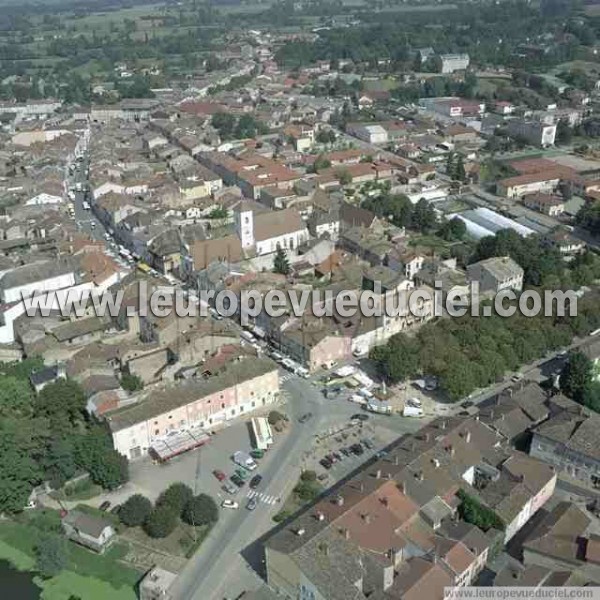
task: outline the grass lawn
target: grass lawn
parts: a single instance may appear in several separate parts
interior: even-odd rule
[[[134,588],[130,586],[117,589],[104,581],[91,577],[84,577],[71,571],[63,571],[59,575],[48,580],[41,580],[36,577],[36,584],[43,589],[41,596],[42,600],[67,600],[73,596],[87,600],[136,600],[137,597]]]
[[[69,543],[69,560],[67,568],[83,577],[89,577],[104,581],[108,585],[116,589],[127,587],[132,588],[142,575],[134,570],[120,564],[117,560],[125,555],[128,549],[124,546],[116,544],[103,555],[98,555],[84,548],[73,543]],[[35,561],[35,549],[42,532],[30,526],[10,521],[0,523],[0,552],[10,554],[6,558],[18,568],[31,568]],[[25,561],[25,557],[29,558],[29,562]]]
[[[448,251],[450,244],[441,238],[434,235],[421,235],[413,238],[409,241],[409,245],[415,247],[420,247],[425,248],[432,249],[438,252]]]
[[[0,541],[0,560],[6,560],[16,569],[20,571],[29,571],[33,569],[35,565],[34,559],[28,554],[16,548],[1,540]]]
[[[174,556],[187,557],[191,556],[200,545],[210,531],[211,527],[196,527],[194,536],[194,527],[183,522],[179,522],[174,531],[168,537],[155,539],[149,537],[141,527],[129,528],[122,531],[123,538],[132,542],[134,546],[138,544],[143,547]]]

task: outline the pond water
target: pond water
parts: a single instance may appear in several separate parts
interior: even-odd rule
[[[34,574],[27,572],[21,572],[16,570],[6,561],[0,560],[0,597],[5,598],[17,598],[20,600],[38,600],[40,597],[41,589],[34,584],[33,580]]]

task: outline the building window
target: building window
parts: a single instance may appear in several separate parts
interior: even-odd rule
[[[223,402],[221,405],[222,409],[225,409],[225,405]]]
[[[159,435],[159,429],[155,429],[154,434],[155,435]]]

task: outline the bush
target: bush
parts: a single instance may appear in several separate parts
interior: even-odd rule
[[[144,524],[144,530],[151,538],[162,538],[166,537],[172,533],[178,524],[178,516],[174,512],[172,507],[168,505],[163,505],[159,506],[156,506],[149,515]]]
[[[218,507],[212,497],[205,494],[200,494],[194,497],[187,503],[183,512],[183,520],[187,523],[194,526],[209,525],[217,522],[219,515]]]
[[[321,488],[316,482],[306,481],[302,481],[298,483],[294,489],[295,494],[297,495],[300,500],[307,502],[314,500],[321,492]]]
[[[317,475],[315,471],[310,470],[306,470],[302,472],[300,477],[301,481],[306,482],[315,482],[317,479]]]
[[[459,513],[462,519],[469,523],[474,525],[486,532],[492,528],[502,531],[506,528],[503,522],[494,511],[485,506],[462,490],[459,489],[458,496],[461,501],[459,508]]]
[[[130,374],[128,373],[124,373],[121,378],[121,387],[125,390],[129,392],[134,392],[143,389],[144,385],[142,381],[139,376]]]
[[[269,413],[268,418],[268,423],[271,425],[275,425],[280,421],[284,419],[283,415],[279,412],[274,410]]]
[[[119,511],[119,519],[125,526],[132,527],[140,526],[147,520],[153,509],[151,501],[141,494],[134,494],[127,499],[122,505]]]
[[[62,533],[62,525],[60,515],[57,511],[50,509],[42,509],[40,510],[29,511],[25,513],[25,515],[31,525],[40,531],[47,533]]]
[[[170,485],[166,490],[161,493],[156,502],[156,506],[168,506],[175,513],[177,517],[181,517],[183,511],[188,502],[193,498],[193,492],[190,487],[183,483],[179,482]]]
[[[48,578],[55,576],[59,573],[67,566],[68,560],[68,550],[66,541],[63,537],[55,536],[49,536],[42,539],[36,548],[36,567],[42,576]]]

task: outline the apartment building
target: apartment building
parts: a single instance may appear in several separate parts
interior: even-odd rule
[[[239,357],[224,365],[214,373],[207,372],[200,379],[154,389],[147,393],[139,403],[119,409],[105,416],[111,431],[115,449],[130,459],[135,459],[150,453],[155,444],[168,444],[171,437],[187,432],[200,435],[204,430],[225,427],[230,421],[276,402],[279,396],[279,380],[277,364],[265,358]]]
[[[555,141],[556,131],[556,125],[534,120],[518,119],[508,120],[508,134],[514,137],[524,138],[529,143],[535,146],[544,147],[553,146]]]
[[[509,257],[493,257],[467,266],[467,274],[470,281],[479,283],[479,288],[481,293],[491,293],[496,294],[506,289],[511,289],[517,291],[521,291],[523,286],[524,271],[516,262]]]
[[[467,69],[470,63],[470,58],[468,54],[444,54],[439,56],[438,62],[441,74],[450,74],[456,71],[459,71]]]

